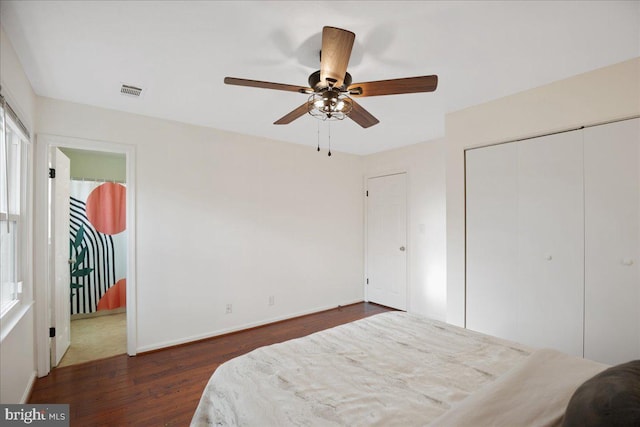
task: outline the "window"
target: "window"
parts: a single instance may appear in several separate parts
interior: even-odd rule
[[[0,105],[0,318],[19,302],[22,290],[24,234],[26,224],[25,217],[27,178],[28,139],[25,133],[8,114],[8,109],[2,101]]]

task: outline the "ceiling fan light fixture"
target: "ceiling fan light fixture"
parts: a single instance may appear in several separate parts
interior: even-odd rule
[[[330,89],[317,93],[313,93],[309,98],[307,104],[309,114],[321,120],[342,120],[348,116],[352,109],[353,105],[351,98],[345,94],[334,89]]]

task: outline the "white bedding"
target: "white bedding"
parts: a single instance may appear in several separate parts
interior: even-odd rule
[[[206,387],[192,421],[192,426],[222,425],[229,426],[401,426],[426,425],[472,393],[520,363],[530,355],[531,349],[522,345],[477,333],[423,317],[401,312],[388,312],[297,339],[261,348],[222,364],[215,372]]]
[[[432,426],[438,427],[481,426],[485,427],[494,426],[560,427],[568,403],[576,389],[585,381],[607,368],[607,365],[569,355],[550,349],[541,349],[536,351],[524,361],[496,380],[484,386],[433,421]]]

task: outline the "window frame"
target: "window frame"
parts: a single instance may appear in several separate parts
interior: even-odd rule
[[[0,162],[5,172],[0,180],[0,185],[7,188],[0,189],[0,197],[5,198],[0,204],[0,226],[5,228],[7,223],[14,223],[14,229],[15,237],[13,251],[13,279],[7,283],[13,283],[13,298],[0,306],[1,338],[5,337],[22,312],[31,304],[31,292],[25,284],[30,276],[28,269],[29,262],[31,258],[29,253],[31,247],[29,240],[31,233],[30,225],[31,211],[31,167],[32,146],[28,131],[24,127],[18,118],[13,117],[14,113],[4,100],[0,97],[0,113],[4,119],[4,126],[0,131]],[[14,156],[7,156],[8,150],[8,144],[17,144],[18,158],[16,164],[9,167]],[[13,179],[9,177],[9,172],[17,169],[17,182],[11,183]],[[7,134],[11,134],[12,142],[7,139]],[[10,131],[5,134],[5,129]]]

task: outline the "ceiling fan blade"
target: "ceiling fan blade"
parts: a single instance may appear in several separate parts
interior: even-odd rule
[[[306,93],[312,93],[313,89],[307,87],[292,85],[269,82],[245,79],[240,78],[228,77],[224,77],[224,84],[243,86],[261,88],[279,90],[295,92]]]
[[[352,104],[352,109],[348,116],[351,119],[357,123],[364,128],[368,128],[374,125],[379,123],[379,120],[371,114],[359,104],[354,101],[356,100],[351,100]]]
[[[342,87],[355,38],[355,33],[342,29],[325,26],[322,33],[322,48],[321,53],[320,76],[321,82],[336,87]]]
[[[436,75],[424,76],[394,79],[351,84],[348,88],[350,96],[375,96],[401,94],[424,92],[431,92],[436,90],[438,82],[437,74]]]
[[[279,125],[284,124],[288,124],[307,113],[309,109],[306,102],[281,118],[277,120],[277,121],[273,123]]]

